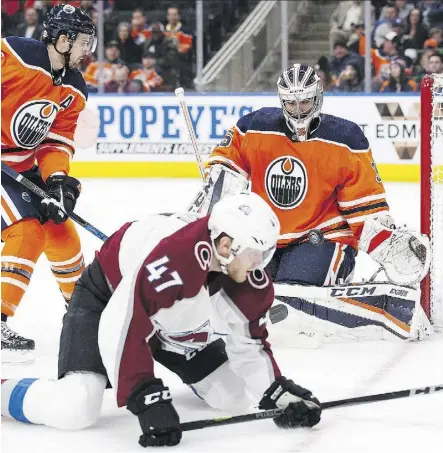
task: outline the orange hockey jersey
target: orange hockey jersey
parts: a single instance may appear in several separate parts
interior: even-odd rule
[[[57,86],[53,84],[50,62],[46,46],[43,42],[27,38],[9,37],[1,40],[1,58],[2,62],[1,83],[2,87],[1,96],[2,123],[1,128],[2,152],[2,161],[20,172],[29,169],[37,161],[44,179],[55,172],[69,173],[70,162],[74,153],[74,134],[79,114],[85,108],[87,97],[86,87],[80,72],[76,70],[67,70],[62,78],[62,83]]]
[[[219,163],[230,167],[250,179],[252,190],[266,200],[279,218],[281,225],[281,234],[279,238],[279,247],[289,243],[306,241],[310,230],[317,229],[322,231],[326,239],[357,247],[364,220],[369,216],[378,216],[383,211],[388,211],[385,191],[372,156],[368,141],[356,123],[322,113],[306,142],[293,142],[280,108],[262,108],[241,118],[233,128],[228,131],[224,139],[211,153],[207,166]]]

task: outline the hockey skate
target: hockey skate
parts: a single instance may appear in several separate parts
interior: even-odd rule
[[[1,325],[1,347],[2,351],[1,358],[2,363],[15,363],[20,364],[33,362],[35,359],[34,352],[35,348],[35,344],[34,340],[25,338],[21,336],[9,328],[6,322],[2,320]]]

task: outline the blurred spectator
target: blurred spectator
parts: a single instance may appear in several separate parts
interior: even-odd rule
[[[42,24],[47,14],[52,8],[52,7],[60,2],[56,0],[41,0],[37,1],[33,0],[27,0],[25,4],[25,9],[28,7],[34,7],[37,11],[39,18],[39,23]]]
[[[366,39],[365,34],[364,23],[353,24],[353,33],[348,41],[347,46],[350,51],[363,56],[365,55],[365,51]]]
[[[340,74],[336,82],[331,91],[338,92],[360,92],[364,91],[364,87],[362,82],[363,78],[362,72],[359,64],[352,62],[345,67],[345,68]]]
[[[141,47],[135,43],[131,35],[131,25],[127,22],[121,22],[118,26],[118,36],[117,40],[121,58],[125,61],[126,64],[131,65],[137,63],[141,63],[141,56],[142,54]]]
[[[418,6],[422,13],[423,17],[424,24],[429,28],[437,26],[443,26],[443,5],[441,0],[436,1],[430,0],[424,0],[419,2]]]
[[[186,88],[192,87],[193,85],[192,57],[193,39],[193,32],[185,27],[180,20],[179,8],[175,6],[170,6],[167,10],[167,24],[165,30],[165,34],[168,36],[176,39],[178,46],[178,61],[180,76],[180,85]]]
[[[315,69],[321,80],[322,80],[323,86],[324,91],[330,91],[334,83],[331,71],[330,70],[328,61],[327,57],[323,56],[318,60],[318,63],[316,64]]]
[[[397,18],[392,21],[391,26],[391,30],[397,35],[399,42],[403,49],[403,44],[405,39],[410,39],[404,35],[406,25],[402,18]]]
[[[20,0],[2,0],[1,3],[1,7],[2,13],[6,14],[4,15],[10,17],[16,14],[20,9]],[[2,21],[2,27],[3,25],[3,19]]]
[[[170,6],[167,10],[167,24],[165,29],[166,35],[175,38],[178,42],[178,51],[183,54],[188,54],[192,50],[193,40],[193,32],[185,27],[180,20],[179,8],[175,6]]]
[[[398,12],[397,17],[405,21],[406,21],[407,18],[410,12],[414,7],[414,5],[410,3],[409,3],[405,0],[395,0],[392,6],[396,7]],[[386,6],[382,9],[379,19],[382,20],[386,20],[387,18],[385,14],[385,10]]]
[[[416,8],[413,8],[410,13],[407,20],[407,25],[404,38],[405,40],[405,47],[413,48],[418,49],[423,49],[424,43],[428,36],[428,32],[427,29],[423,23],[423,19],[422,14],[420,10]]]
[[[429,39],[435,39],[437,43],[437,47],[439,48],[443,47],[443,30],[442,28],[434,27],[429,30]]]
[[[402,53],[400,49],[400,41],[396,33],[390,30],[384,38],[382,45],[378,51],[373,52],[372,56],[372,60],[374,67],[376,75],[379,75],[383,67],[384,66],[388,65],[391,60],[402,57]]]
[[[42,25],[38,23],[38,15],[36,9],[32,7],[30,7],[25,10],[24,17],[24,22],[18,25],[15,34],[16,36],[37,39],[35,40],[40,40],[44,29]]]
[[[437,73],[438,74],[443,74],[443,58],[441,54],[435,52],[428,57],[427,65],[423,69],[415,75],[415,79],[417,83],[421,83],[421,81],[425,75]]]
[[[346,67],[348,65],[354,62],[362,68],[363,66],[363,59],[358,55],[354,53],[349,52],[346,43],[338,41],[334,44],[333,54],[330,58],[328,63],[332,74],[333,78],[338,78],[339,76]]]
[[[384,37],[392,30],[392,26],[393,22],[398,16],[398,11],[395,5],[387,5],[384,9],[385,13],[384,14],[384,19],[377,21],[374,28],[373,38],[375,42],[376,47],[380,47],[383,43]]]
[[[420,64],[421,68],[425,68],[428,67],[428,63],[429,57],[435,53],[438,44],[436,40],[434,39],[429,39],[425,41],[424,46],[424,51],[421,56],[420,59]]]
[[[132,79],[139,80],[142,82],[143,86],[145,92],[155,91],[159,91],[162,87],[163,81],[162,77],[158,75],[155,69],[155,58],[154,54],[148,53],[143,56],[142,60],[142,64],[131,72],[130,77]]]
[[[94,6],[93,5],[94,2],[91,0],[80,0],[78,6],[83,9],[88,13],[88,15],[92,17],[92,15],[95,10]]]
[[[129,68],[123,64],[122,66],[115,68],[114,75],[113,79],[107,82],[104,87],[105,92],[118,93],[140,93],[144,91],[143,86],[141,81],[135,79],[131,80],[129,77]]]
[[[149,54],[155,56],[155,61],[154,65],[157,71],[163,77],[165,90],[174,90],[177,86],[177,72],[178,53],[177,42],[172,38],[165,35],[163,25],[160,23],[152,23],[151,30],[152,35],[150,39],[145,40],[142,45],[143,49],[143,55]]]
[[[136,44],[141,44],[147,39],[151,39],[151,30],[146,20],[146,16],[143,10],[139,9],[135,9],[132,14],[131,24],[132,26],[131,35]]]
[[[331,50],[332,51],[335,43],[339,40],[342,41],[347,42],[351,35],[352,31],[352,24],[362,23],[363,19],[363,1],[340,1],[333,13],[330,20],[330,30],[329,39]]]
[[[379,91],[386,93],[411,92],[417,91],[417,85],[415,81],[406,76],[404,66],[402,60],[396,60],[391,62],[390,67],[390,74],[389,79],[382,83]]]
[[[113,39],[115,36],[115,29],[113,25],[109,22],[105,20],[104,23],[104,42],[106,43]],[[96,27],[98,27],[98,15],[99,15],[98,11],[94,10],[93,9],[91,16],[93,22]]]
[[[103,76],[104,84],[114,79],[115,71],[117,68],[123,66],[124,64],[123,60],[121,60],[119,47],[117,41],[111,41],[106,45],[105,52],[105,59],[103,65]],[[95,60],[88,65],[83,75],[85,81],[89,91],[92,92],[96,92],[98,85],[98,78],[99,64]]]

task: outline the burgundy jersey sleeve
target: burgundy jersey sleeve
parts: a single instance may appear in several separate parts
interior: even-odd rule
[[[126,405],[127,399],[134,387],[140,382],[154,377],[153,352],[150,347],[149,340],[155,333],[154,321],[156,313],[160,310],[167,309],[184,299],[196,296],[206,281],[208,262],[199,260],[203,243],[207,244],[204,249],[213,253],[208,241],[195,241],[195,235],[202,226],[200,220],[180,230],[161,241],[149,254],[138,267],[137,274],[124,276],[114,293],[104,312],[111,312],[114,305],[123,310],[119,319],[107,315],[108,331],[112,323],[119,324],[110,334],[118,335],[120,339],[118,347],[114,347],[114,357],[107,361],[102,355],[109,377],[114,376],[113,386],[117,391],[117,401],[119,406]],[[207,231],[207,226],[203,226],[203,231]]]
[[[226,320],[231,334],[226,337],[226,349],[232,369],[244,380],[250,392],[258,402],[269,387],[281,373],[273,355],[271,347],[267,340],[268,334],[266,327],[267,315],[274,299],[273,284],[268,273],[260,271],[254,271],[243,284],[238,284],[226,276],[223,276],[218,304],[221,318]]]

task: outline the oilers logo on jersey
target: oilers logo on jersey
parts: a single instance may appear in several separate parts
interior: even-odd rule
[[[294,208],[300,205],[305,198],[308,186],[308,181],[306,168],[302,161],[292,156],[282,156],[272,161],[268,166],[265,173],[265,185],[266,191],[271,202],[279,208],[285,210]]]
[[[59,111],[59,107],[54,101],[39,99],[27,102],[20,107],[13,115],[10,126],[10,130],[11,136],[18,147],[29,149],[35,148],[39,144],[45,139]]]

